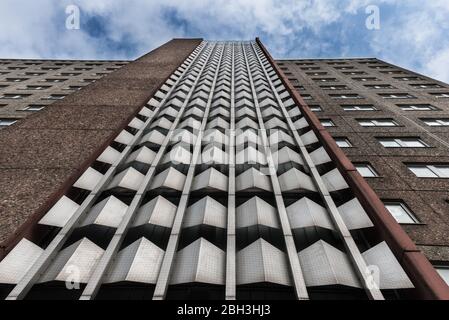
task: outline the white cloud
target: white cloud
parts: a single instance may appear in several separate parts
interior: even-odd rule
[[[71,58],[134,58],[148,51],[173,37],[203,37],[209,39],[251,39],[260,35],[275,57],[290,56],[303,57],[318,56],[365,55],[376,56],[431,75],[449,81],[449,71],[445,60],[449,51],[448,33],[449,29],[449,7],[446,0],[435,0],[427,2],[416,0],[403,1],[395,0],[241,0],[151,0],[41,0],[37,1],[21,0],[1,0],[0,5],[0,57]],[[80,5],[82,23],[92,16],[101,17],[103,34],[100,38],[85,30],[71,31],[65,29],[65,7],[68,3]],[[375,3],[381,7],[381,30],[375,32],[364,30],[365,6]],[[177,24],[170,20],[175,16],[184,23]]]

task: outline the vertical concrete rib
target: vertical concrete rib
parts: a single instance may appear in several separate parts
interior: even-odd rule
[[[210,107],[212,100],[217,79],[219,74],[221,62],[223,58],[223,54],[225,49],[225,44],[221,45],[221,50],[213,81],[211,87],[202,122],[195,145],[181,197],[176,213],[167,248],[165,253],[153,296],[153,300],[161,300],[165,298],[169,283],[174,259],[177,251],[182,224],[190,195],[191,186],[192,184],[199,155],[201,151],[202,140],[202,136],[207,124]]]
[[[227,228],[227,239],[226,262],[226,283],[225,294],[226,300],[236,300],[236,230],[235,207],[236,203],[235,184],[235,77],[235,43],[232,43],[231,77],[231,100],[229,142],[229,172],[228,177],[229,181],[228,190],[228,205]]]
[[[293,236],[287,214],[278,179],[276,170],[269,145],[265,127],[259,104],[258,99],[253,80],[251,70],[248,59],[247,46],[251,46],[251,44],[247,45],[242,44],[245,61],[249,78],[257,116],[259,124],[259,132],[261,135],[264,150],[267,160],[270,178],[277,207],[277,210],[285,242],[290,269],[296,295],[299,300],[308,300],[309,298],[302,270],[300,264]]]
[[[195,88],[208,61],[214,51],[214,45],[207,44],[204,51],[199,55],[206,55],[204,63],[199,72],[197,77],[194,82],[173,123],[159,150],[143,180],[142,184],[137,192],[127,210],[127,211],[108,246],[91,276],[88,283],[79,300],[89,300],[95,297],[100,287],[103,278],[113,258],[117,252],[132,221],[132,219],[140,206],[146,191],[149,185],[152,180],[157,167],[163,156],[173,134],[174,130],[177,126],[185,110],[190,97],[193,93]],[[209,53],[205,52],[209,48],[211,48]]]
[[[264,65],[260,56],[253,43],[252,42],[251,46],[255,55],[276,98],[277,103],[282,111],[282,112],[290,130],[293,134],[295,141],[301,152],[301,155],[305,163],[309,169],[314,182],[326,206],[343,242],[356,271],[367,294],[370,299],[379,300],[383,300],[384,298],[382,292],[377,288],[367,285],[370,283],[369,279],[370,273],[364,260],[355,242],[339,212],[317,169],[314,164],[292,121],[289,116],[287,111]]]
[[[117,171],[118,167],[123,163],[142,136],[144,131],[151,123],[154,118],[165,103],[173,90],[182,78],[201,55],[206,48],[205,41],[199,45],[199,51],[193,59],[187,66],[155,110],[152,116],[147,119],[141,129],[137,132],[132,140],[121,153],[119,158],[111,166],[80,206],[63,228],[58,233],[38,259],[29,270],[26,274],[7,296],[6,300],[18,300],[23,299],[55,257],[75,228],[78,224],[82,217],[86,215],[89,210],[111,181]]]

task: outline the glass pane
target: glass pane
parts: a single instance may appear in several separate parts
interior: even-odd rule
[[[426,178],[434,178],[438,177],[437,175],[428,168],[423,166],[409,166],[409,168],[417,177]]]
[[[400,204],[386,204],[386,207],[398,223],[408,224],[412,223],[416,223],[409,214],[404,207]]]
[[[449,266],[448,268],[440,267],[436,267],[437,272],[438,272],[445,282],[449,285]]]
[[[402,144],[406,147],[411,147],[409,148],[416,147],[425,147],[424,143],[422,141],[418,140],[408,139],[403,139],[405,140],[401,140]]]
[[[449,166],[432,166],[432,169],[439,177],[444,178],[449,178]]]
[[[364,177],[376,177],[377,175],[374,171],[370,166],[357,165],[356,168],[359,173]]]
[[[391,147],[389,148],[396,147],[400,147],[400,144],[393,139],[389,140],[390,139],[386,139],[384,140],[380,140],[380,142],[383,146],[388,148]]]

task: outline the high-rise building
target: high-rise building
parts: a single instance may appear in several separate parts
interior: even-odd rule
[[[175,39],[132,62],[107,62],[121,68],[48,106],[15,123],[4,119],[18,119],[29,105],[38,105],[45,97],[61,94],[62,87],[50,88],[25,82],[2,89],[2,101],[24,102],[6,107],[2,116],[0,167],[0,296],[5,299],[324,299],[449,299],[448,275],[449,257],[448,216],[449,138],[449,86],[376,59],[274,60],[260,41],[205,41],[198,39]],[[6,85],[21,77],[4,74],[0,79]],[[25,66],[24,60],[5,65],[3,69]],[[43,96],[33,97],[29,90],[48,90]],[[70,69],[87,69],[86,62],[77,62]],[[68,76],[67,83],[79,83],[80,78]],[[68,62],[48,61],[51,66]]]

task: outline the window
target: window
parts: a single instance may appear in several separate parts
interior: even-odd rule
[[[353,147],[352,143],[346,138],[334,138],[337,145],[341,148],[349,148]]]
[[[301,67],[301,70],[307,71],[318,70],[321,68],[319,67]]]
[[[80,90],[84,87],[82,86],[71,85],[65,88],[62,89],[64,90]]]
[[[380,94],[378,95],[385,99],[413,99],[417,98],[412,95],[405,93],[394,93],[389,94]]]
[[[309,75],[307,76],[323,76],[329,74],[326,72],[310,72],[305,74]]]
[[[332,120],[328,119],[320,119],[320,121],[323,127],[334,127],[336,126]]]
[[[68,72],[70,73],[61,73],[58,75],[63,76],[77,76],[81,74],[82,73],[72,73]]]
[[[321,112],[322,110],[322,108],[318,105],[311,105],[309,106],[311,111],[314,112]]]
[[[414,224],[419,223],[419,222],[408,207],[402,202],[400,201],[386,201],[388,202],[384,202],[385,206],[398,223],[403,224]]]
[[[346,111],[376,111],[377,109],[372,105],[342,105],[343,110]]]
[[[23,108],[23,111],[27,111],[34,112],[39,111],[45,108],[45,105],[31,105],[27,106],[24,110]]]
[[[301,94],[301,96],[303,99],[304,100],[313,100],[313,97],[311,95],[307,94]]]
[[[52,94],[49,96],[41,99],[48,100],[62,100],[67,95],[61,94]]]
[[[320,86],[321,89],[326,90],[349,90],[349,88],[345,85],[336,85],[334,86]]]
[[[93,83],[97,80],[95,79],[83,79],[81,80],[80,81],[80,82],[87,83]]]
[[[352,66],[345,66],[343,67],[333,67],[337,70],[351,70],[355,68]]]
[[[316,82],[336,82],[339,81],[335,78],[314,78],[313,80]]]
[[[444,88],[441,85],[437,84],[410,84],[411,87],[419,89],[424,89],[433,88],[433,89]]]
[[[350,72],[343,72],[343,74],[348,75],[367,75],[367,73],[363,71],[352,71]]]
[[[437,98],[449,98],[449,93],[428,93],[431,95]]]
[[[352,78],[353,80],[362,82],[375,81],[380,81],[380,79],[373,77],[355,77],[357,78]]]
[[[0,96],[0,99],[12,99],[17,100],[25,98],[31,95],[29,94],[4,94]]]
[[[388,71],[380,71],[380,73],[391,75],[400,74],[407,74],[403,71],[399,70],[392,70]]]
[[[392,119],[359,119],[357,120],[362,127],[391,127],[398,126],[398,123],[396,122]]]
[[[49,88],[52,86],[43,86],[31,85],[27,85],[25,89],[24,87],[24,90],[44,90]]]
[[[370,164],[355,164],[355,167],[357,170],[362,176],[363,177],[368,178],[379,177],[378,173],[375,170]]]
[[[6,81],[11,82],[22,82],[27,80],[30,78],[7,78]]]
[[[63,82],[67,80],[68,79],[57,78],[59,79],[47,79],[41,80],[42,82],[57,83]]]
[[[427,111],[438,110],[437,108],[429,104],[405,104],[401,105],[398,105],[399,108],[404,111]]]
[[[378,138],[378,140],[382,146],[386,147],[387,148],[424,148],[429,147],[425,142],[418,138]]]
[[[78,71],[88,71],[92,70],[92,68],[84,67],[77,67],[73,68],[73,70]]]
[[[423,80],[422,78],[416,77],[394,77],[394,79],[401,81],[416,81]]]
[[[61,68],[55,67],[41,67],[41,70],[50,71],[58,70]]]
[[[444,165],[436,165],[410,164],[406,166],[408,167],[408,169],[414,173],[417,177],[422,178],[449,178],[449,166],[448,164]]]
[[[435,266],[435,268],[439,274],[443,279],[446,283],[447,284],[449,285],[449,266]]]
[[[10,119],[0,118],[0,128],[9,126],[13,124],[18,120],[16,119]]]
[[[314,63],[308,62],[299,62],[295,63],[296,65],[301,66],[307,66],[314,65]]]
[[[46,73],[42,72],[26,72],[25,75],[34,76],[38,76],[43,75]]]
[[[369,66],[369,68],[376,69],[390,69],[393,67],[386,65],[377,65],[375,66]]]
[[[363,99],[363,97],[357,94],[331,94],[330,96],[335,99]]]
[[[434,127],[449,126],[449,118],[436,119],[436,118],[434,119],[421,119],[423,122],[429,126]]]
[[[366,88],[371,89],[394,89],[396,88],[391,85],[387,84],[381,84],[377,85],[365,85]]]
[[[26,67],[16,66],[12,66],[7,68],[10,70],[21,70],[26,69]]]

